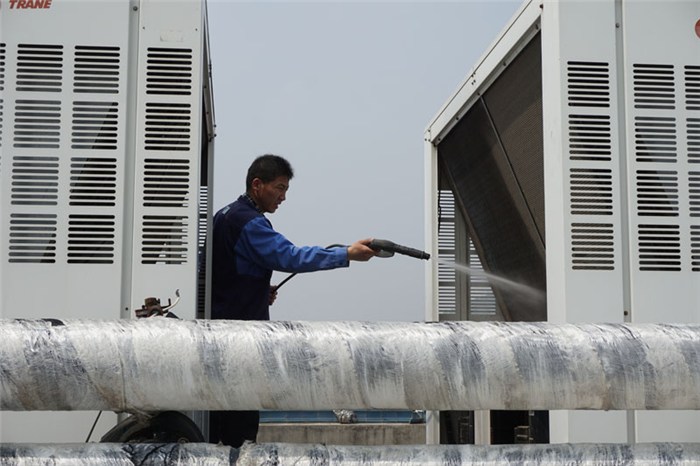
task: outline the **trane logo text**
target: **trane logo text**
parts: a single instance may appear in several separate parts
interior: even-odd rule
[[[52,0],[9,0],[9,5],[10,9],[46,9],[51,8]]]

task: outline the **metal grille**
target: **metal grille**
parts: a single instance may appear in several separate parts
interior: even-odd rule
[[[56,247],[57,223],[55,214],[35,214],[15,213],[10,215],[9,253],[8,257],[9,263],[56,263]]]
[[[87,215],[71,214],[69,218],[67,260],[68,264],[112,264],[114,260],[115,230],[115,219],[113,215]]]
[[[686,99],[686,110],[700,110],[700,66],[696,65],[685,66],[685,77]]]
[[[62,86],[63,52],[63,45],[48,45],[18,44],[16,84],[16,90],[23,92],[61,92]]]
[[[147,63],[146,94],[173,95],[190,95],[192,91],[192,49],[148,48]]]
[[[640,109],[675,109],[674,67],[672,65],[654,64],[634,64],[633,69],[634,91],[634,100],[635,108]]]
[[[17,100],[15,105],[14,148],[58,149],[60,140],[60,101],[32,100]]]
[[[170,151],[190,151],[191,123],[191,105],[183,103],[146,103],[146,120],[145,149],[149,150]]]
[[[681,271],[680,239],[679,225],[659,225],[643,224],[638,226],[639,264],[641,271]]]
[[[611,141],[611,124],[609,115],[591,115],[575,114],[569,116],[569,156],[570,160],[592,161],[610,161],[612,152]]]
[[[700,163],[700,118],[688,118],[687,123],[687,146],[688,158],[690,163]]]
[[[4,91],[6,61],[6,57],[5,53],[6,47],[5,43],[0,43],[0,91]]]
[[[567,65],[568,106],[591,107],[610,107],[610,72],[608,63],[598,62],[570,61]]]
[[[678,216],[679,212],[678,176],[676,171],[666,170],[637,170],[636,175],[637,209],[637,215],[642,216]]]
[[[205,318],[206,304],[206,248],[207,228],[209,197],[209,191],[208,186],[200,186],[199,190],[198,219],[197,246],[197,267],[198,271],[197,276],[197,318],[201,319]]]
[[[70,178],[70,206],[115,206],[116,198],[117,159],[113,158],[85,157],[72,157],[71,161]]]
[[[120,47],[76,46],[75,51],[73,92],[78,93],[91,93],[114,94],[118,93],[119,83],[120,61]]]
[[[574,215],[612,215],[613,206],[612,195],[612,173],[610,169],[600,168],[570,168],[570,187],[571,213]]]
[[[571,247],[572,270],[614,270],[615,266],[614,235],[613,237],[614,232],[612,223],[573,223],[571,227],[572,236]]]
[[[118,121],[118,103],[114,102],[95,102],[80,101],[74,102],[73,109],[72,132],[71,147],[75,149],[106,150],[115,150],[117,147],[118,135],[117,131]]]
[[[439,217],[438,240],[438,315],[456,315],[458,311],[457,305],[456,278],[456,272],[454,268],[446,264],[453,263],[457,260],[456,253],[456,233],[455,204],[454,197],[451,191],[447,190],[440,190],[438,193]]]
[[[700,272],[700,226],[693,225],[690,232],[691,238],[691,270],[694,272]]]
[[[190,160],[186,159],[160,159],[148,158],[145,160],[144,183],[144,206],[149,207],[187,207],[189,203]]]
[[[676,119],[672,117],[635,117],[635,154],[637,162],[650,162],[673,163],[677,161],[677,146]]]
[[[141,255],[141,264],[167,264],[172,265],[183,264],[187,262],[187,224],[188,218],[184,216],[145,215],[142,222]]]
[[[691,217],[700,217],[700,172],[694,172],[690,171],[688,175],[689,175],[689,208]]]
[[[12,172],[11,205],[36,205],[53,206],[57,205],[59,178],[59,158],[54,156],[17,156],[13,157]]]

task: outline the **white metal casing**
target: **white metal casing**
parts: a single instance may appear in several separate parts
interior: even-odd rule
[[[436,170],[437,145],[533,35],[533,30],[541,29],[542,85],[548,320],[558,322],[699,322],[698,251],[700,244],[698,200],[700,125],[700,40],[695,29],[700,17],[700,5],[696,2],[595,1],[597,2],[564,1],[526,2],[492,47],[425,131],[427,167]],[[696,412],[575,412],[550,412],[551,442],[697,441],[700,418]],[[437,185],[431,172],[426,181],[429,222],[435,223]],[[435,225],[428,234],[428,246],[435,252]],[[429,280],[428,296],[437,296],[430,287],[434,282]]]
[[[78,2],[66,0],[23,3],[0,0],[0,43],[2,90],[0,101],[0,162],[2,227],[0,231],[0,314],[4,318],[70,318],[113,319],[132,316],[148,295],[167,300],[179,289],[182,299],[175,311],[183,318],[195,318],[197,309],[198,221],[200,197],[208,202],[199,185],[202,147],[203,89],[207,84],[203,71],[206,12],[202,1],[118,1]],[[6,413],[1,413],[1,441],[83,441],[96,413]],[[116,422],[115,415],[103,416],[93,440]],[[62,309],[61,316],[48,309]]]

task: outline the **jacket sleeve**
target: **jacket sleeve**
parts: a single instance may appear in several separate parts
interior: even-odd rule
[[[236,247],[237,254],[262,267],[273,270],[294,273],[308,272],[349,266],[346,247],[330,248],[324,248],[316,246],[297,247],[281,234],[274,230],[269,222],[263,215],[248,222],[243,229]]]

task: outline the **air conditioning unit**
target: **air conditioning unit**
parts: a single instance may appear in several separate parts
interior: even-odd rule
[[[0,217],[0,315],[5,318],[110,319],[134,317],[134,307],[140,307],[146,297],[173,298],[178,288],[182,299],[175,311],[182,318],[204,317],[206,309],[204,236],[211,207],[209,192],[213,154],[213,111],[209,70],[206,6],[203,1],[140,1],[0,0]],[[83,441],[96,415],[92,413],[2,413],[2,441]],[[103,433],[116,418],[112,416],[104,424]]]
[[[428,249],[437,255],[443,193],[451,192],[466,235],[472,242],[485,271],[546,293],[546,300],[527,300],[514,288],[492,286],[500,312],[505,320],[569,322],[700,322],[700,3],[685,1],[527,1],[426,129],[426,192]],[[549,412],[550,442],[594,442],[699,441],[700,416],[694,412]],[[437,321],[440,290],[439,273],[446,264],[433,266],[428,283],[428,317]],[[639,355],[622,353],[616,364],[632,364]],[[688,348],[688,358],[697,358],[695,349]]]

